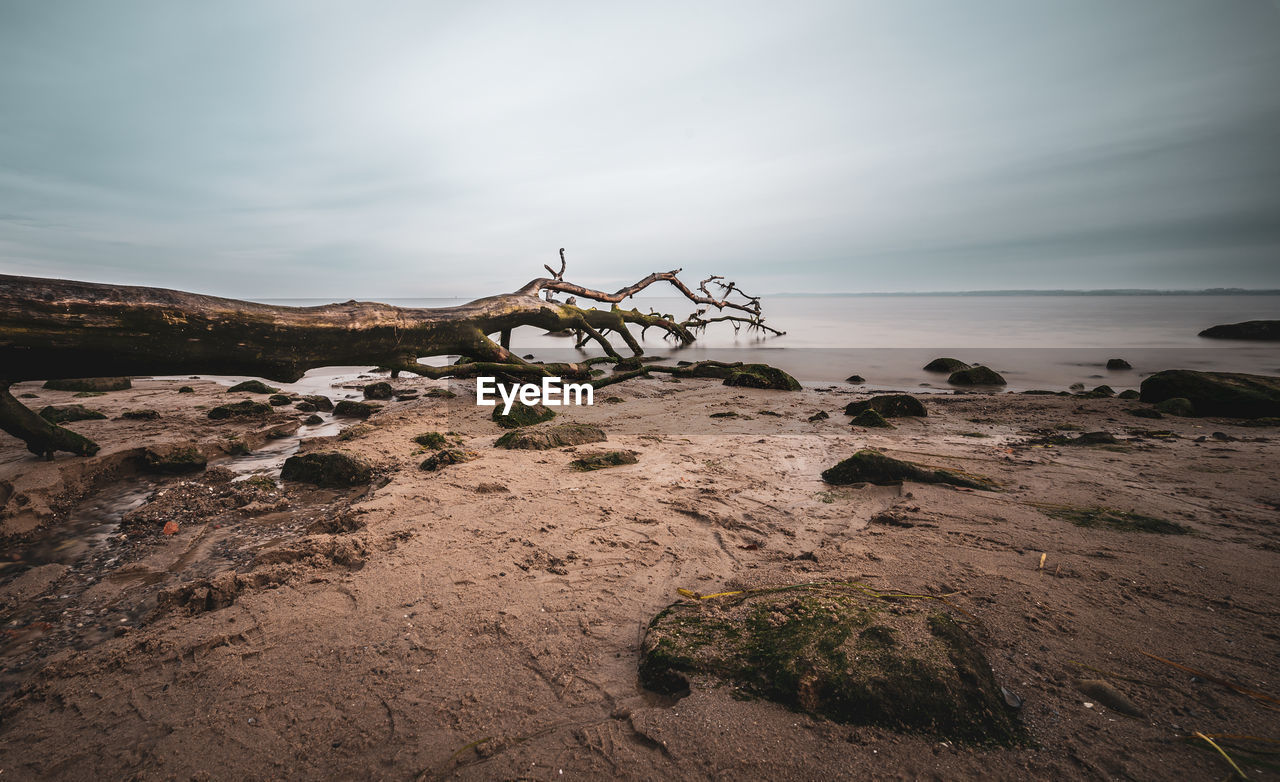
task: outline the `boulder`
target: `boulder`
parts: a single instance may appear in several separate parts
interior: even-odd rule
[[[606,441],[607,437],[604,431],[594,426],[576,423],[568,423],[554,426],[521,429],[504,434],[495,443],[496,447],[515,450],[543,450],[574,445]]]
[[[184,385],[177,389],[177,393],[184,394],[191,393],[195,393],[195,389],[193,387]]]
[[[1263,341],[1280,341],[1280,320],[1256,320],[1232,324],[1217,325],[1199,332],[1199,336],[1209,338]]]
[[[867,400],[852,402],[845,407],[844,415],[856,416],[867,410],[873,410],[885,418],[902,417],[927,417],[927,412],[922,402],[918,399],[906,394],[879,395]]]
[[[251,400],[245,400],[240,402],[231,404],[218,406],[210,410],[207,415],[212,420],[222,420],[234,418],[260,418],[271,414],[272,408],[267,404]]]
[[[43,388],[51,390],[87,392],[102,392],[131,389],[131,381],[130,377],[102,377],[96,378],[54,379],[44,383]]]
[[[869,428],[885,428],[891,429],[896,428],[886,420],[880,413],[873,409],[866,409],[855,415],[850,425]]]
[[[508,413],[504,415],[502,404],[495,406],[491,416],[492,420],[502,428],[513,429],[529,426],[548,421],[555,417],[555,411],[541,404],[530,406],[517,401],[512,404]]]
[[[309,426],[321,425],[325,421],[318,414],[312,413],[303,420],[303,423]]]
[[[801,390],[801,386],[791,375],[780,369],[764,364],[747,364],[732,371],[724,380],[724,385],[729,386],[776,390],[797,391]]]
[[[963,370],[970,369],[972,365],[954,358],[944,357],[940,357],[931,361],[922,368],[926,371],[944,373],[952,373]]]
[[[236,393],[240,392],[270,394],[279,393],[279,389],[269,386],[258,380],[249,380],[233,385],[228,389],[227,393]]]
[[[207,458],[194,445],[171,445],[167,446],[153,446],[145,448],[143,454],[143,465],[147,471],[160,474],[179,474],[202,471],[207,465]]]
[[[1132,366],[1125,360],[1121,358],[1110,358],[1106,363],[1106,369],[1111,370],[1127,370],[1132,369]]]
[[[314,405],[316,410],[328,412],[334,410],[334,404],[328,397],[321,395],[303,395],[302,398],[304,402]]]
[[[160,418],[158,411],[151,409],[139,409],[137,410],[127,410],[121,413],[119,419],[130,420],[156,420]]]
[[[682,602],[669,606],[650,622],[641,646],[640,683],[648,689],[670,694],[725,684],[748,695],[769,699],[791,708],[843,723],[874,726],[972,744],[1017,745],[1025,736],[977,642],[932,601],[887,601],[842,584],[815,584],[741,592],[725,597]]]
[[[829,419],[829,414],[824,411],[818,411],[807,418],[808,422],[815,422]]]
[[[608,451],[583,454],[581,457],[570,462],[570,467],[575,470],[585,472],[638,463],[637,452],[629,451]]]
[[[393,389],[390,383],[383,381],[369,384],[363,387],[363,394],[366,399],[381,400],[387,400],[391,399],[394,393]]]
[[[289,457],[284,463],[281,474],[281,479],[310,483],[318,486],[338,488],[367,484],[371,482],[373,475],[371,466],[362,459],[342,452],[315,452]]]
[[[316,412],[318,409],[316,405],[310,402],[304,400],[296,403],[294,406],[297,412],[312,413]]]
[[[351,417],[362,419],[367,419],[375,412],[381,409],[381,405],[351,400],[341,400],[335,405],[334,410],[335,416]]]
[[[853,384],[863,384],[867,381],[860,375],[855,374],[846,378],[846,382]]]
[[[271,406],[288,406],[292,401],[287,395],[281,394],[274,394],[269,397],[268,402]]]
[[[88,409],[79,404],[62,406],[47,406],[39,411],[39,416],[49,422],[55,424],[87,420],[94,420],[107,419],[106,415],[98,411]]]
[[[432,449],[443,449],[447,444],[447,438],[439,432],[433,431],[415,436],[412,440],[417,444],[424,447]]]
[[[894,459],[874,450],[864,449],[856,453],[851,457],[824,471],[821,476],[824,481],[833,485],[847,485],[857,483],[872,483],[878,485],[892,485],[908,480],[924,483],[941,483],[970,488],[988,489],[993,487],[992,482],[972,476],[966,476],[944,470],[919,466],[905,461]]]
[[[1131,389],[1127,389],[1118,394],[1118,399],[1129,400],[1135,400],[1140,398],[1140,394],[1137,390]]]
[[[420,470],[431,472],[438,471],[448,466],[464,463],[479,458],[479,454],[461,449],[443,449],[425,459],[420,465]]]
[[[1141,385],[1141,401],[1155,403],[1180,397],[1189,401],[1197,415],[1242,418],[1280,417],[1280,377],[1235,373],[1205,372],[1190,370],[1165,370],[1146,378]]]
[[[1001,375],[987,367],[979,365],[954,372],[948,377],[948,382],[954,385],[973,386],[1003,386],[1008,384]]]

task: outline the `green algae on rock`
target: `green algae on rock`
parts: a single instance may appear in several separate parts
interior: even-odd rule
[[[946,357],[940,357],[931,361],[923,367],[924,371],[944,373],[952,373],[971,368],[971,365],[967,363],[954,358]]]
[[[441,450],[421,462],[419,466],[421,470],[429,472],[438,471],[448,466],[464,463],[479,458],[479,453],[456,448]]]
[[[896,428],[885,419],[880,413],[873,409],[866,409],[856,415],[851,421],[851,425],[856,426],[870,428],[883,428],[892,429]]]
[[[248,380],[231,386],[226,393],[244,392],[253,393],[272,394],[279,393],[279,389],[270,386],[258,380]]]
[[[583,472],[591,471],[638,463],[638,456],[636,452],[627,450],[628,451],[607,451],[583,454],[577,459],[570,462],[570,467],[575,470]]]
[[[935,601],[892,601],[864,594],[840,584],[813,584],[679,603],[666,608],[650,624],[643,642],[639,669],[641,684],[652,690],[674,694],[707,680],[728,682],[745,693],[840,722],[877,726],[975,744],[1014,745],[1024,740],[1023,730],[1007,706],[980,647],[957,622],[937,609]]]
[[[955,385],[972,386],[1002,386],[1007,385],[1007,381],[998,373],[987,367],[979,365],[954,372],[948,377],[948,383]]]
[[[309,483],[323,487],[341,488],[371,483],[373,475],[371,466],[361,458],[342,452],[332,452],[315,452],[291,456],[284,463],[281,474],[281,479]]]
[[[107,419],[106,415],[98,411],[92,410],[78,404],[63,406],[47,406],[39,411],[39,416],[50,423],[57,424],[68,422]]]
[[[844,411],[845,415],[856,416],[867,410],[872,410],[886,418],[899,417],[927,417],[927,410],[920,400],[908,394],[888,394],[876,396],[866,400],[852,402],[847,405]]]
[[[502,428],[513,429],[534,425],[550,420],[556,416],[555,411],[541,404],[529,406],[515,400],[508,413],[504,414],[502,405],[496,405],[491,415],[492,420]]]
[[[209,410],[207,416],[212,420],[222,420],[234,418],[255,418],[264,417],[272,413],[271,405],[251,400],[245,400],[240,402],[216,407]]]
[[[801,385],[791,375],[780,369],[764,364],[746,364],[736,368],[725,377],[723,384],[729,386],[776,390],[797,391],[801,390]]]
[[[1156,403],[1175,398],[1183,398],[1191,403],[1196,415],[1241,418],[1280,417],[1280,377],[1237,373],[1205,372],[1190,370],[1166,370],[1150,376],[1141,382],[1141,402]]]

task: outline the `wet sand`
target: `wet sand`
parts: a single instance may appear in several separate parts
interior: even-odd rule
[[[193,493],[181,477],[133,477],[136,448],[158,442],[197,442],[215,458],[229,433],[265,447],[264,429],[304,417],[285,409],[271,422],[215,424],[200,409],[228,400],[225,387],[206,381],[141,380],[133,390],[74,400],[109,414],[146,406],[161,412],[159,421],[89,421],[69,425],[104,446],[96,457],[35,461],[13,440],[0,440],[0,526],[10,552],[27,550],[47,564],[12,563],[0,577],[4,627],[0,760],[5,779],[622,778],[1225,778],[1231,768],[1192,731],[1280,737],[1277,707],[1145,656],[1146,652],[1278,698],[1279,432],[1209,419],[1131,417],[1127,401],[995,394],[930,395],[927,419],[894,419],[896,430],[851,429],[840,409],[861,395],[846,386],[789,393],[724,388],[717,381],[631,381],[600,391],[621,402],[567,410],[556,420],[598,423],[610,434],[606,447],[637,451],[639,463],[588,473],[571,471],[569,462],[595,445],[541,452],[494,449],[500,430],[481,410],[428,398],[390,403],[351,439],[305,438],[302,450],[342,448],[372,461],[381,476],[369,490],[261,489],[241,508],[173,510],[180,530],[170,537],[145,524],[122,533],[98,517],[91,546],[58,531],[103,493],[135,480],[120,502],[140,503],[157,490]],[[956,596],[1000,683],[1024,701],[1019,714],[1034,742],[1018,749],[979,748],[810,717],[769,702],[735,698],[730,687],[698,686],[678,701],[637,686],[638,649],[648,621],[679,594],[822,580],[855,580],[880,588]],[[902,459],[989,476],[1003,491],[962,491],[943,485],[832,487],[818,479],[821,471],[866,446]],[[1078,526],[1062,516],[1063,507],[1133,511],[1188,526],[1192,534],[1167,535]],[[427,474],[414,434],[452,430],[481,458]],[[1053,431],[1111,431],[1119,444],[1044,448],[1027,441]],[[1124,715],[1081,690],[1079,679],[1104,679],[1142,714]],[[73,395],[21,384],[31,406],[67,403]],[[173,496],[151,499],[149,521],[164,518]],[[417,379],[396,381],[401,388],[441,385]],[[1244,763],[1251,779],[1276,772]]]

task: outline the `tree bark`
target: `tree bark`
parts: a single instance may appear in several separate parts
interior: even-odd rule
[[[764,324],[758,299],[715,277],[702,281],[697,294],[678,280],[679,270],[653,274],[612,294],[564,282],[563,249],[561,270],[552,277],[535,279],[517,291],[444,308],[406,308],[356,301],[312,307],[277,306],[162,289],[0,275],[0,428],[25,441],[32,452],[48,455],[57,449],[85,455],[97,449],[91,441],[42,420],[9,394],[9,384],[24,380],[105,376],[188,374],[245,375],[292,383],[313,367],[343,365],[379,365],[430,377],[477,375],[588,377],[588,364],[531,364],[512,354],[507,345],[511,329],[528,325],[551,331],[574,330],[597,342],[613,360],[621,358],[606,335],[617,333],[636,357],[643,352],[628,327],[655,328],[684,345],[709,322],[701,316],[709,306],[732,312],[719,318],[781,334]],[[657,313],[620,309],[617,304],[655,283],[667,281],[701,309],[682,321]],[[472,362],[438,368],[418,364],[419,357],[461,354]],[[556,291],[612,304],[609,309],[580,308],[573,297],[563,303],[551,300]],[[718,300],[706,288],[713,281],[723,292]],[[499,333],[502,344],[489,338]]]

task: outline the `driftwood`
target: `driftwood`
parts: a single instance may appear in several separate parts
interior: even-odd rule
[[[593,363],[623,359],[608,337],[616,334],[636,358],[643,350],[629,328],[656,329],[683,346],[695,342],[695,334],[716,321],[774,334],[782,333],[764,323],[759,299],[714,275],[692,290],[679,279],[680,270],[656,273],[613,293],[590,289],[564,280],[564,250],[559,271],[546,267],[552,276],[535,279],[516,291],[445,308],[407,308],[357,301],[313,307],[276,306],[170,290],[0,275],[0,428],[24,441],[31,452],[50,457],[55,450],[89,455],[98,449],[92,441],[41,419],[10,395],[9,385],[24,380],[133,375],[205,374],[246,375],[282,382],[295,382],[310,368],[339,365],[377,365],[433,378],[497,375],[509,378],[551,376],[580,379],[588,377]],[[546,364],[527,362],[509,351],[510,331],[522,325],[579,335],[579,345],[594,341],[607,357],[578,363]],[[658,282],[670,283],[698,308],[686,318],[616,306],[630,297]],[[467,362],[441,367],[419,364],[419,357],[461,355]],[[609,309],[579,307],[578,297],[612,305]],[[712,307],[721,315],[705,317]],[[570,297],[556,302],[557,293]]]

